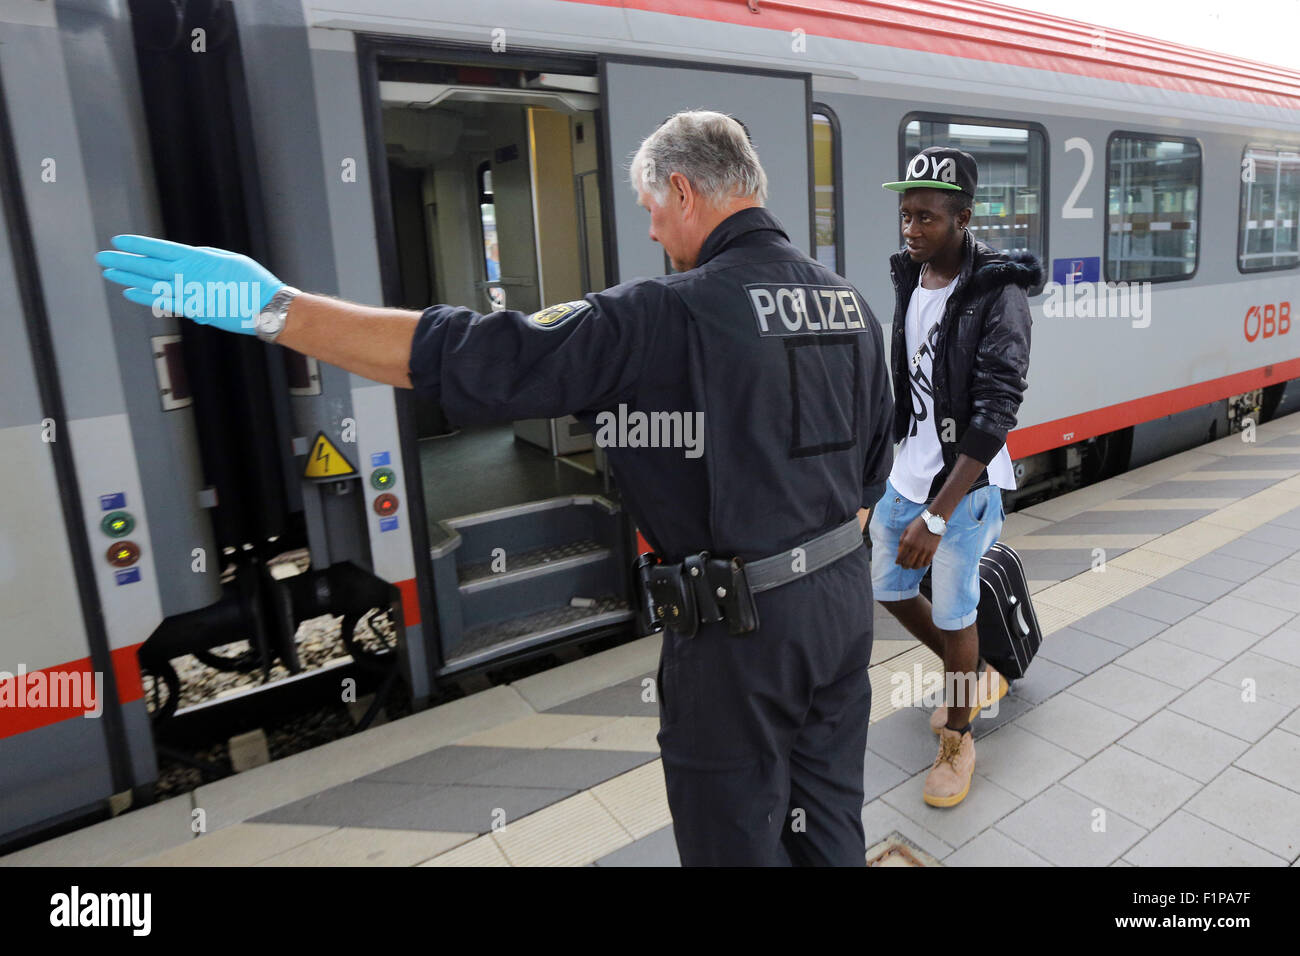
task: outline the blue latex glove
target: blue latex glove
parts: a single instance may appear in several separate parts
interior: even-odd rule
[[[254,318],[284,284],[255,260],[243,255],[209,247],[199,247],[138,235],[118,235],[111,240],[118,251],[100,251],[96,256],[97,263],[104,267],[103,278],[126,286],[123,296],[133,302],[152,307],[155,315],[182,315],[195,321],[235,333],[256,334]]]

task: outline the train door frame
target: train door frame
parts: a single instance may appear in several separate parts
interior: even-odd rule
[[[371,195],[376,227],[376,247],[384,305],[395,305],[401,301],[399,263],[383,129],[379,66],[383,59],[411,58],[446,64],[483,65],[500,68],[583,75],[599,75],[597,56],[527,47],[500,53],[486,52],[481,44],[358,33],[355,40],[366,148],[369,156]],[[410,389],[394,388],[400,452],[407,471],[406,494],[409,508],[420,517],[411,523],[418,607],[425,630],[430,679],[436,682],[446,663],[434,592],[424,479],[417,439],[415,399]],[[601,191],[611,189],[613,180],[607,152],[606,119],[603,100],[595,112],[598,161]],[[609,202],[601,202],[602,248],[609,281],[613,250],[613,215]],[[632,555],[627,560],[630,576]]]
[[[481,44],[405,38],[359,33],[355,39],[364,128],[371,172],[371,198],[376,222],[377,248],[382,294],[387,305],[401,303],[399,259],[384,135],[380,72],[383,62],[404,59],[437,63],[596,77],[599,103],[594,111],[598,181],[602,197],[600,218],[607,285],[617,284],[628,270],[619,266],[617,233],[620,213],[626,217],[629,212],[612,164],[624,158],[613,150],[611,123],[610,72],[615,66],[647,66],[667,70],[689,70],[786,80],[803,84],[798,94],[804,150],[794,150],[795,162],[805,178],[806,193],[790,206],[802,205],[806,231],[795,230],[795,243],[813,254],[816,233],[815,148],[811,119],[814,105],[812,73],[601,53],[595,54],[564,52],[538,48],[522,48],[499,54],[487,52]],[[415,573],[420,611],[429,644],[428,663],[432,681],[448,667],[446,642],[438,624],[438,592],[430,562],[431,544],[427,520],[428,504],[416,430],[414,395],[407,389],[398,389],[395,399],[400,449],[408,471],[407,494],[410,508],[417,509],[421,520],[413,521],[412,540],[416,554]],[[630,515],[622,514],[627,545],[624,565],[631,595],[631,564],[637,550]]]
[[[619,54],[602,53],[597,56],[598,63],[602,148],[604,155],[611,155],[610,126],[607,120],[610,109],[608,72],[611,65],[647,66],[678,70],[689,70],[802,80],[804,84],[804,110],[803,114],[806,142],[808,255],[812,256],[816,247],[816,213],[815,146],[811,117],[814,111],[814,93],[811,72],[739,66],[724,63],[690,62],[675,59]],[[602,193],[610,197],[606,204],[607,229],[615,229],[613,172],[607,165],[602,167]],[[613,285],[623,280],[616,255],[606,260],[607,279]],[[614,245],[615,235],[606,233],[607,244]],[[737,117],[743,124],[745,117]],[[665,254],[665,267],[667,271],[667,258]]]

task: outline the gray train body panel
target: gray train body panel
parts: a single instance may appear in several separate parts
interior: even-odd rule
[[[879,188],[899,170],[899,126],[911,113],[944,113],[978,119],[1042,124],[1047,134],[1048,168],[1047,270],[1055,257],[1103,255],[1107,137],[1116,130],[1195,137],[1202,149],[1199,264],[1192,279],[1154,283],[1150,326],[1137,329],[1124,319],[1046,318],[1041,295],[1031,300],[1035,321],[1031,384],[1020,412],[1019,427],[1031,426],[1252,368],[1300,357],[1300,332],[1249,343],[1240,328],[1250,305],[1286,300],[1300,291],[1296,270],[1243,276],[1236,268],[1239,171],[1247,144],[1300,145],[1300,110],[820,36],[807,36],[805,52],[795,53],[785,31],[563,2],[520,5],[498,0],[465,7],[404,1],[327,6],[304,0],[305,19],[317,27],[486,45],[503,29],[508,49],[592,53],[659,61],[659,68],[644,62],[642,75],[616,68],[604,93],[611,135],[619,279],[664,272],[662,253],[647,240],[645,216],[630,197],[622,145],[638,143],[664,114],[657,104],[730,110],[747,123],[774,123],[760,105],[770,85],[760,72],[750,73],[750,95],[736,95],[722,79],[744,87],[745,71],[790,71],[811,77],[813,100],[835,110],[842,134],[845,275],[863,290],[881,322],[893,321],[887,258],[898,249],[897,194]],[[789,141],[767,145],[754,133],[777,199],[769,205],[801,243],[807,210],[787,208],[782,197],[806,194],[781,180],[782,173],[799,172]],[[1078,137],[1091,144],[1094,164],[1074,205],[1092,211],[1091,218],[1063,218],[1061,206],[1081,176],[1081,153],[1064,149],[1064,141]],[[708,65],[727,71],[714,76],[698,69]]]
[[[1074,419],[1192,385],[1300,360],[1300,329],[1251,341],[1242,329],[1247,308],[1298,299],[1300,269],[1244,275],[1237,267],[1241,161],[1248,144],[1300,148],[1300,109],[819,36],[742,25],[561,0],[435,0],[271,0],[235,5],[269,268],[294,285],[366,303],[384,299],[386,256],[376,147],[367,118],[366,47],[383,40],[424,42],[414,58],[500,50],[526,59],[562,55],[597,64],[602,214],[608,283],[663,272],[667,266],[625,176],[631,152],[659,121],[680,108],[721,108],[746,122],[770,176],[770,206],[799,247],[811,248],[813,174],[809,108],[818,103],[834,113],[842,174],[836,185],[844,270],[885,325],[893,320],[887,258],[898,249],[897,195],[879,187],[900,174],[900,125],[912,114],[942,114],[985,123],[1036,124],[1046,137],[1045,260],[1105,255],[1107,143],[1116,130],[1195,139],[1201,149],[1198,262],[1192,278],[1152,285],[1149,320],[1052,318],[1034,296],[1033,363],[1018,426],[1060,428],[1035,440],[1046,454],[1081,440]],[[153,317],[98,280],[90,257],[116,232],[159,234],[162,228],[127,5],[111,0],[10,0],[0,6],[0,73],[53,354],[42,354],[23,321],[0,323],[0,613],[0,671],[65,667],[112,657],[124,684],[133,679],[134,651],[165,618],[211,604],[222,594],[212,528],[198,498],[203,487],[193,410],[164,407],[154,356],[157,338],[180,333],[176,319]],[[603,588],[631,546],[609,501],[583,494],[433,523],[419,510],[421,463],[403,456],[414,445],[397,391],[321,363],[315,389],[289,395],[289,419],[267,422],[284,449],[289,507],[304,510],[313,568],[349,561],[404,589],[408,618],[400,639],[402,674],[419,702],[446,672],[472,666],[483,654],[470,627],[508,587],[474,582],[462,608],[456,550],[481,560],[499,540],[563,549],[578,526],[600,547],[563,560],[576,588]],[[146,703],[134,689],[104,720],[76,717],[0,735],[0,840],[103,806],[113,793],[148,785],[157,774]],[[1225,398],[1134,421],[1131,465],[1190,445],[1228,424]],[[120,585],[106,561],[100,495],[124,494],[142,553],[138,580]],[[357,473],[329,483],[303,480],[303,454],[319,432],[346,454]],[[23,314],[20,237],[0,230],[0,311]],[[76,477],[77,497],[58,487],[59,461],[46,436],[52,414],[38,380],[44,362],[56,373],[64,417],[52,423]],[[369,470],[386,459],[402,506],[397,523],[381,521]],[[1287,383],[1276,413],[1300,410],[1299,378]],[[575,625],[560,621],[533,642],[573,636]],[[437,524],[448,537],[431,549],[423,535]],[[535,566],[520,574],[520,588],[539,588]],[[191,570],[195,548],[209,554],[206,572]],[[1083,178],[1081,140],[1092,151],[1092,171]],[[608,624],[627,617],[615,608],[592,619]],[[92,572],[77,580],[83,552]]]
[[[7,776],[0,790],[0,837],[99,804],[116,792],[148,786],[156,775],[154,749],[133,652],[165,615],[208,603],[219,589],[215,561],[207,574],[191,570],[193,548],[212,550],[211,534],[197,505],[200,482],[190,412],[162,410],[151,337],[174,331],[176,321],[154,317],[91,283],[76,281],[112,227],[134,223],[144,232],[158,225],[144,182],[148,166],[128,24],[114,5],[15,4],[0,23],[4,94],[25,221],[16,223],[12,196],[1,263],[6,298],[27,281],[42,302],[51,351],[44,351],[23,329],[24,304],[11,300],[6,324],[4,423],[11,465],[0,472],[5,521],[0,551],[19,560],[0,560],[5,639],[0,647],[0,672],[94,670],[104,676],[104,716],[45,720],[32,729],[0,736]],[[100,529],[104,495],[117,495],[136,523],[128,537],[141,548],[135,578],[122,581],[103,557],[113,540]],[[39,364],[58,382],[62,416],[55,415],[37,386]],[[36,273],[18,275],[16,243],[31,244]],[[77,486],[59,484],[54,457],[68,454]],[[72,567],[79,549],[89,554],[92,577],[79,581]]]

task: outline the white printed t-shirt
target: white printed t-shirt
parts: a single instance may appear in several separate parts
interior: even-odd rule
[[[942,451],[934,419],[934,404],[932,382],[933,350],[946,305],[957,280],[940,289],[925,289],[919,281],[911,296],[905,319],[906,354],[909,365],[910,404],[912,412],[909,432],[897,451],[889,480],[898,491],[914,503],[926,503],[934,476],[943,469]],[[1005,443],[987,466],[990,483],[1002,489],[1014,490],[1016,486],[1010,458]]]

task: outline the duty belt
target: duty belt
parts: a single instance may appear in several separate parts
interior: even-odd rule
[[[644,634],[665,629],[689,638],[695,634],[699,624],[726,620],[731,634],[745,634],[758,628],[758,618],[752,595],[783,585],[826,566],[858,549],[864,543],[857,516],[842,525],[789,550],[747,564],[738,558],[714,558],[707,550],[688,556],[679,564],[665,564],[653,553],[642,554],[635,563],[641,594],[641,623]]]

